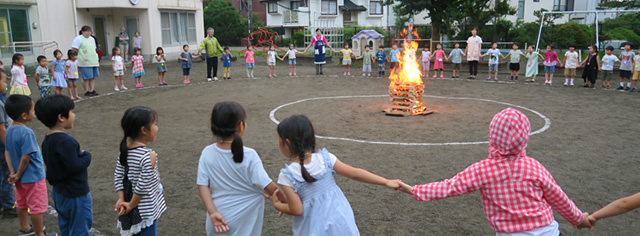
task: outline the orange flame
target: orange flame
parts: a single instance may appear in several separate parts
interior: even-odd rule
[[[400,36],[404,38],[403,41],[404,48],[402,50],[401,55],[402,56],[398,55],[398,67],[392,69],[391,74],[389,77],[392,86],[405,85],[421,85],[423,82],[421,78],[421,71],[418,63],[416,59],[416,52],[418,48],[418,43],[415,41],[410,41],[408,44],[406,38],[409,34],[406,28],[400,32]],[[417,32],[413,30],[413,26],[410,25],[408,29],[410,30],[412,36],[416,39],[420,39]]]

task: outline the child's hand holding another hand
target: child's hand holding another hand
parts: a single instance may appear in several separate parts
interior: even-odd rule
[[[595,228],[596,219],[590,216],[589,213],[585,212],[583,214],[584,217],[583,220],[577,227],[579,229],[585,228],[589,228],[589,230],[593,230],[594,226]]]
[[[399,183],[400,185],[399,190],[406,193],[411,194],[412,192],[412,186],[408,185],[401,181]]]

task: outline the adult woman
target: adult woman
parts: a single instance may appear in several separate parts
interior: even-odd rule
[[[317,35],[312,38],[310,43],[305,50],[304,53],[306,53],[309,48],[313,45],[314,47],[314,63],[316,66],[316,75],[323,75],[322,66],[327,63],[326,62],[325,53],[326,53],[325,48],[325,46],[329,47],[332,52],[334,49],[328,43],[327,39],[322,35],[322,33],[321,29],[317,28],[316,30],[316,34]]]
[[[77,58],[80,76],[83,78],[83,87],[85,91],[85,96],[96,96],[99,94],[94,90],[95,81],[99,76],[99,62],[98,55],[96,51],[97,47],[97,43],[92,36],[92,28],[86,25],[81,28],[80,35],[75,38],[72,43],[72,49],[78,53],[78,58]]]
[[[119,46],[121,50],[121,54],[126,63],[128,61],[129,51],[129,39],[130,39],[128,35],[125,31],[125,29],[126,28],[122,27],[118,36],[119,40]]]
[[[472,36],[468,38],[466,47],[465,52],[467,56],[467,61],[469,65],[469,71],[470,77],[467,79],[475,79],[477,74],[478,67],[478,63],[481,52],[481,47],[482,41],[481,37],[477,36],[477,28],[475,27],[471,30]]]

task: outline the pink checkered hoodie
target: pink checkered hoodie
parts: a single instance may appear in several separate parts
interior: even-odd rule
[[[487,158],[470,166],[452,178],[443,181],[413,186],[412,195],[416,200],[429,201],[458,196],[476,191],[481,191],[482,199],[485,215],[495,232],[506,233],[511,233],[529,230],[550,225],[554,220],[552,208],[573,225],[579,225],[583,220],[583,214],[556,183],[551,175],[543,165],[533,158],[526,156],[526,148],[529,140],[530,126],[528,118],[518,110],[511,108],[507,108],[494,116],[490,125],[489,136],[489,154]]]

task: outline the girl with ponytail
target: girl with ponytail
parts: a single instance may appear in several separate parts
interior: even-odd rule
[[[198,167],[197,183],[201,198],[207,211],[206,230],[208,236],[226,232],[226,235],[261,235],[264,215],[264,192],[273,195],[278,189],[277,185],[271,180],[264,168],[260,158],[255,150],[243,146],[242,137],[247,127],[245,110],[241,105],[235,102],[223,102],[215,104],[211,116],[211,130],[216,139],[215,143],[205,147],[201,154]],[[287,199],[284,195],[280,194],[279,199]]]
[[[359,235],[352,208],[340,188],[336,185],[333,175],[337,173],[348,178],[367,183],[380,185],[396,190],[400,187],[399,180],[389,180],[371,173],[363,169],[355,168],[343,163],[325,149],[320,150],[314,153],[316,146],[315,136],[313,126],[307,117],[300,115],[294,115],[282,121],[277,128],[279,139],[279,147],[282,154],[290,160],[291,164],[281,170],[278,181],[284,191],[288,202],[282,202],[279,194],[273,194],[270,198],[275,208],[283,213],[293,215],[293,236],[311,236],[315,235],[330,236],[335,235],[346,236]]]
[[[114,177],[115,187],[118,197],[114,210],[118,213],[118,226],[121,235],[157,235],[157,221],[166,209],[163,191],[159,176],[157,154],[146,145],[155,140],[158,129],[158,114],[149,107],[132,107],[126,111],[121,121],[121,126],[124,132],[123,138],[120,144],[120,154],[116,166]]]

